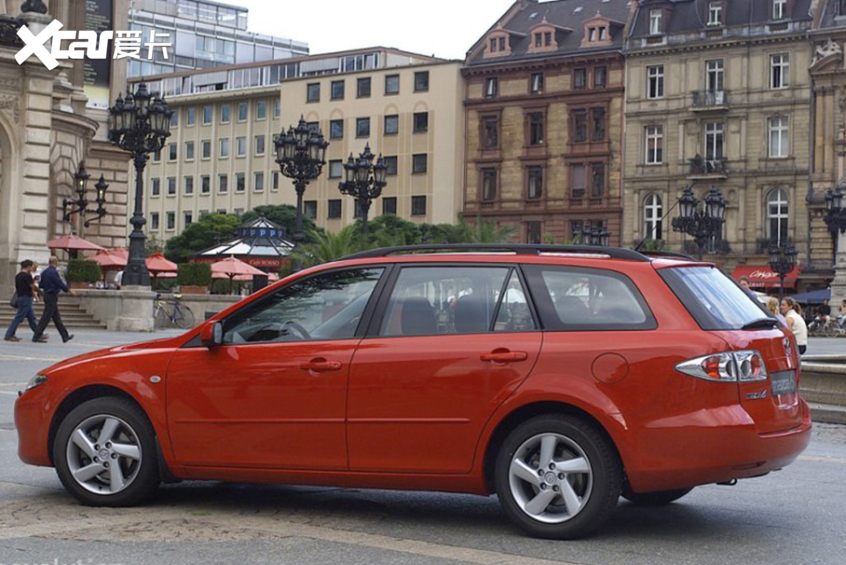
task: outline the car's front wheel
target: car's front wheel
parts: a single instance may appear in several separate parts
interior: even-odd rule
[[[537,537],[555,539],[573,539],[585,536],[600,527],[612,514],[617,504],[622,483],[622,467],[616,450],[607,437],[593,425],[578,417],[569,415],[545,415],[523,422],[506,437],[497,456],[495,475],[496,490],[504,509],[511,519],[530,534]]]
[[[90,400],[78,406],[67,415],[59,426],[54,445],[54,463],[59,477],[65,488],[83,504],[94,506],[131,506],[144,500],[156,490],[160,482],[154,434],[146,415],[134,404],[124,399],[109,397]]]

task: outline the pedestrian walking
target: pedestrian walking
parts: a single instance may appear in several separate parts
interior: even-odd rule
[[[74,292],[70,290],[62,279],[57,269],[59,262],[57,257],[52,256],[49,261],[49,267],[41,274],[40,283],[40,288],[44,296],[44,311],[33,336],[33,342],[44,343],[48,341],[42,336],[48,324],[52,321],[56,327],[64,344],[71,340],[75,337],[68,332],[62,321],[58,305],[59,292],[64,292],[74,296]]]
[[[787,321],[787,325],[794,335],[796,339],[800,355],[807,351],[808,337],[808,329],[806,323],[801,314],[801,308],[797,302],[791,297],[784,297],[781,302],[781,311]]]
[[[21,341],[15,335],[18,327],[25,318],[34,334],[37,329],[37,322],[33,308],[33,303],[38,300],[38,289],[33,278],[32,273],[35,269],[35,263],[30,260],[25,260],[21,262],[21,271],[15,276],[15,297],[14,304],[17,309],[17,312],[11,324],[7,330],[4,337],[5,341],[14,342]]]

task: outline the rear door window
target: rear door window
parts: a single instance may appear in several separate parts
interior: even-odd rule
[[[740,330],[746,325],[768,317],[756,303],[732,280],[718,268],[710,266],[695,266],[662,269],[658,272],[694,318],[701,328],[708,331]]]
[[[525,265],[524,269],[545,329],[579,331],[622,330],[648,330],[657,328],[657,323],[638,289],[628,277],[608,270],[537,265]]]

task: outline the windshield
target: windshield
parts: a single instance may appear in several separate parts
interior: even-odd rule
[[[759,305],[725,274],[715,267],[707,266],[667,268],[658,272],[685,306],[703,330],[739,330],[752,323],[769,317]]]

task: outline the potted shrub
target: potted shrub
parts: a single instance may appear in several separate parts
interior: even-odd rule
[[[94,261],[82,259],[70,259],[68,263],[67,280],[71,289],[87,289],[102,278],[102,272],[98,264]]]
[[[210,264],[200,263],[185,263],[178,265],[177,282],[180,285],[182,294],[208,294],[208,288],[212,282],[212,273]]]

